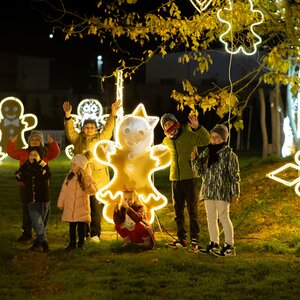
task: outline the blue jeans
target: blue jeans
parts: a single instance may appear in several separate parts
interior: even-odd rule
[[[36,234],[36,241],[40,243],[47,240],[46,233],[46,228],[49,220],[50,210],[50,203],[48,202],[29,202],[28,205],[28,209],[32,224],[32,226]]]

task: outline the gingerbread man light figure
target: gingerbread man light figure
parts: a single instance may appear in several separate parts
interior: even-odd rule
[[[159,119],[158,117],[147,116],[147,114],[143,104],[139,104],[131,115],[125,115],[120,122],[120,126],[117,129],[116,142],[105,140],[100,141],[95,145],[94,154],[98,161],[113,168],[114,175],[111,181],[105,186],[97,192],[96,198],[100,201],[105,204],[103,212],[104,217],[108,222],[113,223],[113,212],[116,204],[121,202],[124,186],[135,190],[140,200],[144,203],[148,210],[148,217],[151,223],[154,219],[154,211],[164,207],[167,203],[167,198],[156,189],[152,181],[152,174],[156,171],[170,166],[170,153],[168,147],[161,145],[150,146],[153,142],[154,133],[153,131]]]
[[[94,99],[83,99],[78,105],[77,110],[77,114],[71,114],[72,119],[73,117],[75,129],[78,133],[81,131],[84,121],[88,119],[92,119],[96,121],[97,127],[100,131],[105,124],[109,114],[103,114],[103,108],[101,104],[98,100]],[[65,153],[70,160],[73,156],[73,151],[74,147],[73,145],[68,145],[65,149]]]
[[[38,122],[37,117],[33,114],[24,114],[24,107],[22,102],[18,98],[12,97],[8,97],[3,99],[0,103],[0,160],[4,159],[7,155],[6,150],[6,146],[8,142],[9,138],[18,134],[18,138],[16,143],[16,147],[21,148],[28,147],[27,143],[25,139],[25,132],[31,130],[36,127]]]

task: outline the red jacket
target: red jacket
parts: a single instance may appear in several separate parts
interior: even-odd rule
[[[29,154],[27,149],[16,149],[16,142],[13,143],[10,139],[7,146],[7,154],[11,157],[17,160],[19,160],[19,165],[22,166],[29,158]],[[51,160],[59,156],[60,152],[60,149],[56,141],[51,142],[53,143],[49,143],[49,148],[47,151],[46,156],[42,159],[47,163]]]

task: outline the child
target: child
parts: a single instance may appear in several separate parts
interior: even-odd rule
[[[124,189],[123,194],[123,200],[121,204],[115,207],[113,219],[114,219],[115,227],[117,231],[123,239],[124,245],[134,244],[140,246],[145,249],[149,250],[154,248],[155,244],[154,233],[150,224],[146,216],[146,211],[143,204],[138,200],[136,193],[132,190],[128,189]]]
[[[162,116],[161,121],[161,125],[166,136],[163,141],[164,145],[168,146],[171,152],[171,165],[169,178],[171,182],[172,196],[175,213],[175,219],[177,227],[177,239],[167,245],[173,248],[183,247],[187,247],[187,239],[186,241],[187,232],[185,222],[185,213],[184,215],[185,203],[187,206],[189,221],[190,245],[189,252],[198,252],[198,237],[199,233],[198,214],[198,201],[197,176],[193,171],[190,162],[191,152],[198,146],[206,146],[209,142],[209,133],[204,127],[200,125],[196,116],[189,116],[189,124],[182,126],[174,115],[167,113]]]
[[[193,170],[198,174],[202,176],[202,185],[199,198],[204,200],[207,217],[208,227],[210,238],[210,242],[206,249],[200,249],[200,253],[211,253],[217,256],[235,256],[234,241],[234,235],[232,223],[229,214],[231,203],[238,202],[240,193],[240,187],[239,183],[240,179],[239,163],[236,155],[226,143],[229,134],[226,125],[217,125],[211,130],[210,135],[211,142],[208,146],[198,157],[194,151],[191,156]],[[224,245],[220,252],[219,245],[219,234],[218,217],[224,229],[225,241]]]
[[[32,225],[36,235],[36,238],[30,250],[39,250],[42,246],[43,252],[48,252],[49,250],[46,233],[46,228],[48,223],[50,210],[49,197],[49,179],[51,175],[50,170],[46,162],[41,159],[44,157],[44,147],[29,147],[28,151],[29,155],[29,159],[22,165],[16,173],[16,179],[24,184],[24,197],[27,204],[29,214]]]
[[[73,157],[71,161],[71,170],[64,181],[59,195],[57,207],[63,211],[62,217],[62,221],[69,222],[69,233],[70,237],[69,244],[66,249],[68,251],[76,248],[76,228],[78,233],[78,248],[84,249],[85,231],[85,227],[86,223],[91,221],[90,210],[90,204],[89,195],[95,194],[97,190],[95,183],[90,175],[91,171],[88,165],[89,160],[93,154],[89,151],[84,154],[78,154]]]
[[[65,121],[64,123],[66,136],[70,143],[74,145],[74,154],[81,154],[87,151],[92,151],[96,143],[100,140],[107,140],[111,139],[115,125],[118,110],[120,109],[121,105],[120,101],[114,102],[111,107],[111,112],[101,132],[99,132],[95,120],[91,119],[85,120],[82,127],[82,130],[79,134],[75,129],[74,123],[71,116],[72,106],[67,100],[63,104],[63,109],[65,113]],[[92,242],[99,243],[101,234],[101,223],[103,204],[96,199],[95,195],[90,195],[91,217],[91,221],[90,226],[87,226],[90,236]],[[92,170],[92,174],[98,189],[104,187],[110,180],[108,167],[101,164],[94,159],[89,163]]]
[[[44,140],[43,133],[39,131],[33,130],[30,134],[28,138],[28,143],[29,147],[43,147],[46,153],[45,157],[43,158],[46,163],[51,160],[59,156],[60,152],[60,149],[57,143],[52,137],[48,136],[49,148],[44,147]],[[32,227],[28,210],[28,207],[26,199],[26,195],[24,191],[24,182],[19,182],[21,200],[22,204],[22,235],[18,238],[18,242],[24,242],[28,241],[32,239]],[[15,159],[19,160],[19,166],[21,166],[28,160],[29,154],[28,149],[16,149],[16,143],[18,135],[16,135],[9,140],[7,147],[7,154],[11,157]]]

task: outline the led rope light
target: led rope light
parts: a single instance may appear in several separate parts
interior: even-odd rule
[[[211,4],[212,0],[202,0],[204,1],[197,0],[193,1],[195,0],[190,0],[190,1],[195,8],[197,10],[201,13],[202,11],[206,10],[207,7]]]
[[[148,116],[143,104],[139,104],[132,114],[125,115],[116,129],[117,133],[115,142],[108,140],[102,140],[97,143],[94,148],[94,155],[97,161],[112,168],[114,172],[114,176],[109,183],[98,191],[96,195],[97,199],[104,204],[103,216],[108,222],[113,223],[113,214],[115,205],[122,200],[123,190],[124,186],[134,189],[140,199],[148,209],[148,217],[151,223],[154,221],[154,211],[159,210],[167,204],[167,198],[158,191],[154,185],[152,179],[153,173],[170,165],[170,152],[167,146],[161,145],[152,146],[154,135],[154,129],[159,120],[157,116]]]
[[[262,23],[264,21],[264,17],[263,13],[259,10],[254,10],[252,0],[248,0],[250,5],[250,11],[253,13],[258,13],[260,16],[260,21],[254,22],[256,23],[251,24],[250,29],[251,32],[257,40],[258,41],[253,44],[253,51],[250,52],[241,45],[235,51],[231,50],[227,42],[222,38],[232,31],[232,24],[225,19],[220,16],[221,12],[223,9],[218,10],[217,15],[218,19],[223,23],[227,24],[228,25],[228,29],[223,33],[221,35],[219,39],[225,46],[226,53],[227,52],[232,54],[236,54],[240,51],[241,51],[246,55],[252,55],[256,53],[257,49],[257,45],[259,45],[262,41],[261,37],[257,34],[255,32],[253,28],[258,25]],[[224,8],[225,11],[232,11],[232,0],[229,0],[229,8]]]
[[[283,179],[277,176],[280,173],[288,169],[289,168],[295,169],[298,173],[300,170],[300,161],[299,157],[300,155],[300,151],[298,151],[295,155],[295,160],[296,164],[290,163],[288,163],[277,169],[276,170],[269,173],[266,176],[270,178],[287,186],[291,187],[291,186],[295,185],[295,191],[298,196],[300,196],[300,189],[299,191],[300,185],[300,179],[299,175],[296,179],[290,181]]]
[[[38,123],[38,119],[34,114],[30,113],[24,114],[24,107],[22,102],[18,98],[10,96],[3,99],[0,103],[0,161],[7,157],[7,153],[2,149],[5,149],[10,138],[18,134],[18,138],[20,138],[22,144],[21,147],[26,148],[28,147],[25,137],[25,132],[31,130],[36,127]]]

